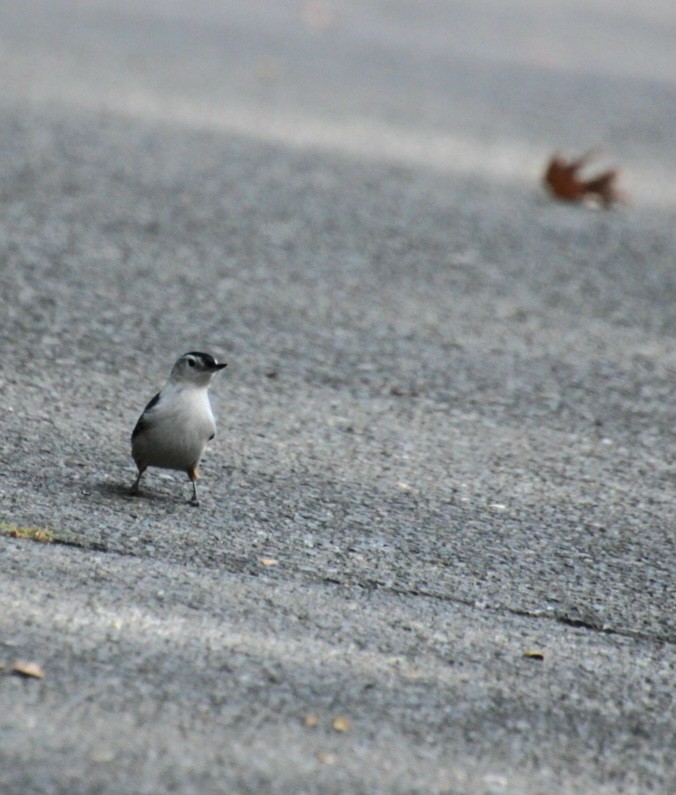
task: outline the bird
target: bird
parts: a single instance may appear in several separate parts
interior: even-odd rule
[[[186,472],[192,484],[192,494],[191,505],[198,506],[197,481],[200,476],[198,467],[207,445],[215,436],[216,426],[209,399],[208,390],[214,376],[228,364],[219,362],[209,353],[193,351],[181,355],[175,363],[163,388],[149,401],[134,427],[131,437],[132,456],[138,469],[138,475],[131,488],[132,494],[139,494],[139,484],[146,469],[153,467]]]

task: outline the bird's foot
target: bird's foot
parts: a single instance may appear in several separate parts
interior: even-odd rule
[[[189,499],[188,504],[192,507],[199,507],[201,502],[197,499],[194,498],[190,500]]]
[[[130,490],[131,495],[136,496],[140,496],[140,482],[145,469],[139,469],[138,475],[131,487]]]

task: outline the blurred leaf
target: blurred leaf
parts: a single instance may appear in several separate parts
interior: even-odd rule
[[[32,678],[43,679],[44,677],[44,671],[41,665],[32,661],[16,660],[11,667],[11,672],[23,676]]]
[[[13,538],[26,540],[30,540],[43,543],[51,543],[56,540],[53,532],[44,528],[40,528],[24,527],[9,523],[0,522],[0,534]]]
[[[523,652],[523,657],[532,659],[543,660],[545,659],[545,652],[541,650],[533,649],[528,649]]]
[[[620,171],[613,169],[603,172],[590,179],[582,179],[580,172],[594,156],[595,152],[591,151],[576,159],[568,161],[559,154],[553,155],[547,166],[543,179],[545,185],[554,197],[564,201],[581,203],[590,201],[603,207],[608,208],[625,200],[625,196],[617,189],[617,182]]]
[[[343,716],[337,716],[332,722],[332,727],[335,731],[340,732],[345,732],[349,729],[350,725],[350,720]]]

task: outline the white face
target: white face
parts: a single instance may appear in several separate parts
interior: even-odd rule
[[[185,354],[178,359],[173,368],[171,374],[171,380],[188,382],[198,385],[203,385],[208,386],[215,374],[226,366],[226,364],[218,364],[214,358],[209,354],[198,352],[191,352]]]

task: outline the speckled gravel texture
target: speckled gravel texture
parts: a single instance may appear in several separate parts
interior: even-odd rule
[[[668,793],[675,787],[676,569],[676,57],[670,48],[676,15],[664,1],[624,14],[600,2],[532,4],[372,2],[189,3],[33,2],[0,5],[0,66],[9,77],[0,87],[0,417],[0,751],[0,792],[5,793],[528,793]],[[176,356],[191,349],[205,349],[230,363],[210,390],[219,431],[202,464],[201,508],[190,508],[187,477],[150,470],[139,499],[127,493],[134,476],[128,437],[142,407],[161,386]],[[538,168],[557,146],[576,153],[599,142],[626,168],[622,183],[634,201],[609,213],[557,204],[540,191]],[[6,537],[8,525],[52,530],[62,544],[43,544]],[[45,680],[19,678],[7,669],[17,657],[42,663]]]

